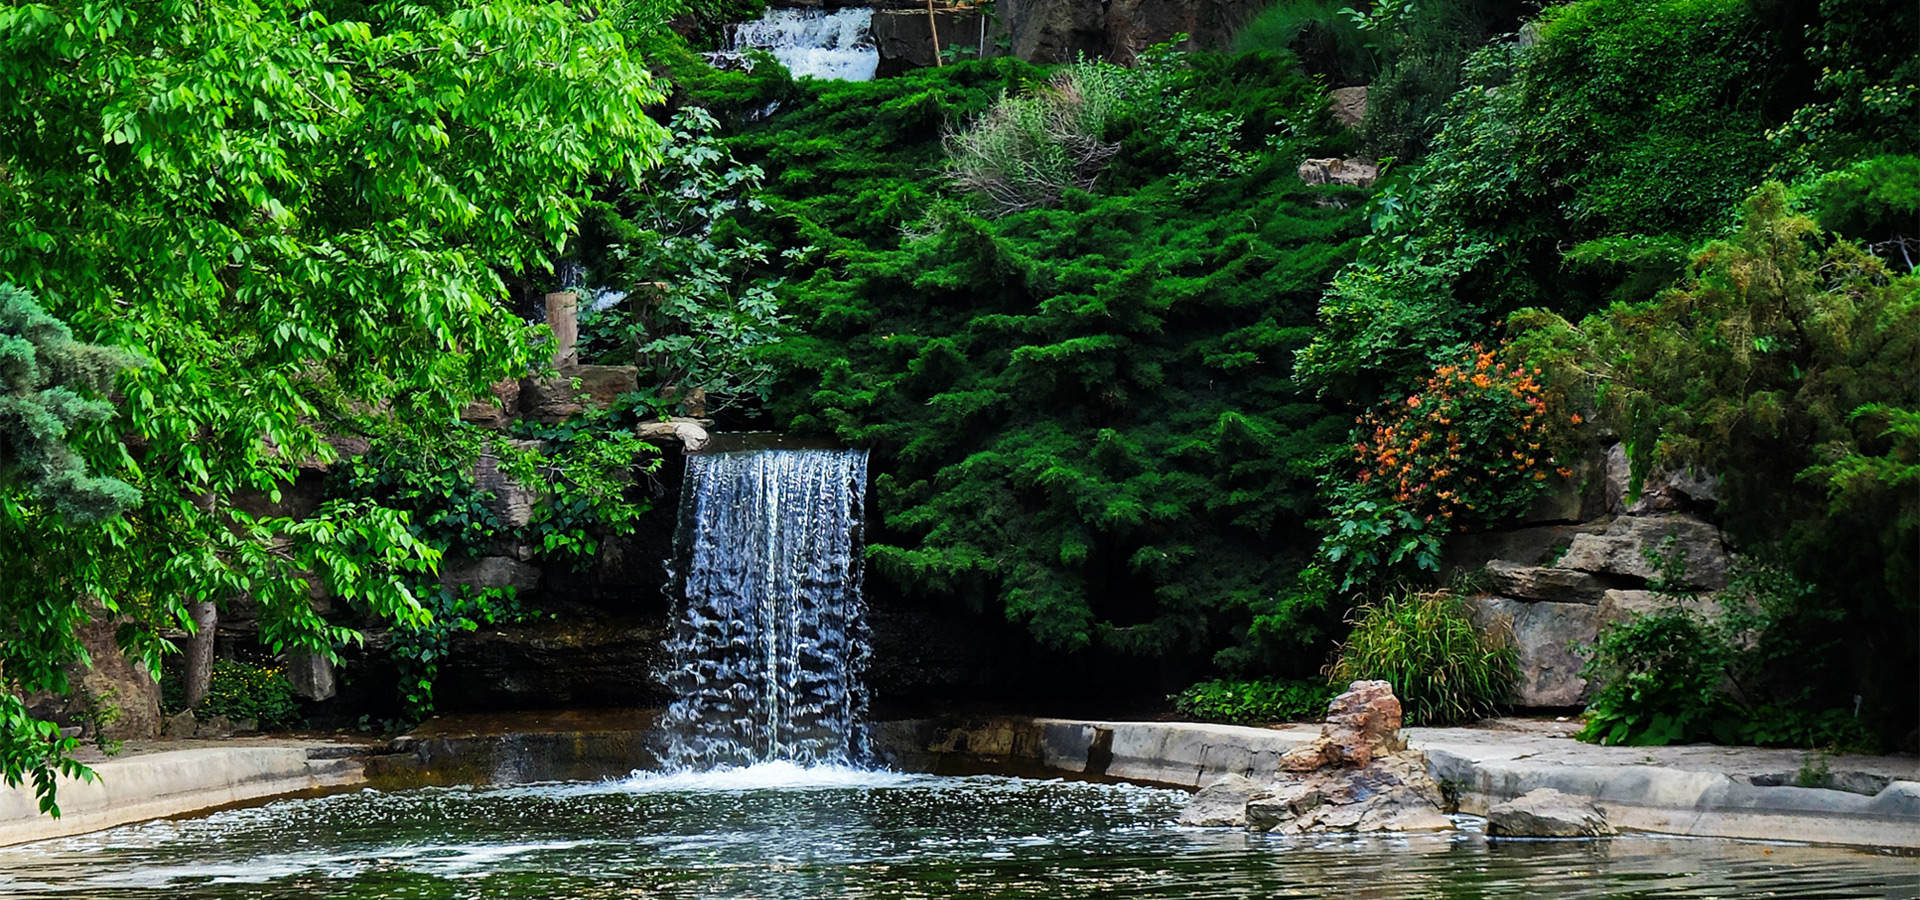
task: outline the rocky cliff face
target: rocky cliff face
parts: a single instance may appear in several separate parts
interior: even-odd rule
[[[1719,613],[1709,593],[1726,585],[1730,555],[1719,529],[1708,519],[1715,503],[1715,480],[1697,473],[1656,473],[1637,496],[1628,495],[1625,456],[1616,445],[1603,461],[1582,467],[1562,489],[1536,503],[1529,526],[1502,532],[1461,536],[1450,550],[1457,569],[1483,569],[1487,591],[1467,600],[1477,626],[1511,633],[1519,658],[1520,676],[1510,700],[1517,707],[1562,708],[1584,705],[1598,688],[1582,675],[1591,655],[1585,650],[1607,626],[1676,604],[1706,618]],[[1649,589],[1657,582],[1664,582],[1661,592]]]
[[[1186,35],[1182,49],[1225,47],[1235,28],[1263,5],[1252,0],[1220,0],[1216,3],[1193,0],[998,0],[991,15],[974,6],[936,5],[931,18],[925,5],[893,4],[894,8],[876,8],[871,31],[881,54],[880,75],[934,65],[934,33],[937,29],[941,49],[957,51],[955,57],[990,57],[1011,55],[1038,64],[1068,63],[1083,56],[1127,64],[1148,47]]]

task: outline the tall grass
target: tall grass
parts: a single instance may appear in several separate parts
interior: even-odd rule
[[[1124,102],[1129,78],[1124,71],[1105,63],[1084,62],[1062,69],[1047,84],[1024,96],[1003,98],[971,125],[947,137],[948,176],[958,188],[984,196],[1000,213],[1057,205],[1066,189],[1089,190],[1119,146],[1103,140],[1108,124]]]
[[[1508,695],[1517,673],[1517,659],[1509,633],[1501,629],[1482,633],[1472,625],[1464,601],[1450,591],[1395,594],[1361,609],[1330,673],[1336,685],[1364,679],[1388,680],[1401,701],[1408,724],[1443,725],[1471,722],[1489,715]]]

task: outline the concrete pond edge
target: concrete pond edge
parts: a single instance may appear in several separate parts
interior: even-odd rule
[[[1485,815],[1490,807],[1544,787],[1593,801],[1618,830],[1703,837],[1788,841],[1907,851],[1920,850],[1920,760],[1892,757],[1851,758],[1840,765],[1871,768],[1875,793],[1791,786],[1758,774],[1794,764],[1795,752],[1709,748],[1605,748],[1531,735],[1506,735],[1481,729],[1407,729],[1409,748],[1424,753],[1428,772],[1464,814]],[[0,788],[0,846],[71,836],[148,820],[198,814],[287,796],[368,786],[401,788],[426,783],[495,783],[622,776],[652,766],[646,730],[400,738],[384,746],[324,741],[257,741],[145,752],[95,763],[97,782],[60,781],[60,819],[40,815],[30,784]],[[880,722],[870,727],[876,757],[895,770],[954,775],[997,774],[1110,781],[1196,790],[1226,775],[1271,776],[1282,755],[1319,735],[1318,725],[1267,728],[1182,722],[1119,722],[998,716],[948,720],[921,719]]]

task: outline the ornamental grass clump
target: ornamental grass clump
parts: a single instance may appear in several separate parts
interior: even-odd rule
[[[1118,68],[1098,63],[1082,63],[1059,72],[1041,89],[1022,97],[1005,97],[964,130],[947,136],[948,176],[959,189],[983,197],[996,212],[1005,213],[1057,205],[1067,189],[1089,190],[1120,146],[1102,139],[1124,96],[1124,74],[1107,70]]]
[[[1451,591],[1394,594],[1362,609],[1352,621],[1353,629],[1329,670],[1332,682],[1339,686],[1358,680],[1386,680],[1392,685],[1410,725],[1443,725],[1469,723],[1489,715],[1507,697],[1517,674],[1517,660],[1509,632],[1501,628],[1482,632],[1473,626],[1464,602]]]

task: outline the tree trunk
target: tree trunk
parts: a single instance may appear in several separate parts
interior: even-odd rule
[[[195,627],[185,651],[185,706],[190,709],[196,706],[205,696],[210,686],[218,608],[211,601],[196,601],[188,604],[189,616]]]

